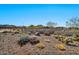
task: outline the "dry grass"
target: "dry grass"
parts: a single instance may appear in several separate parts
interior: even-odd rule
[[[56,47],[54,48],[56,48],[62,51],[65,51],[66,49],[64,44],[58,44],[54,46]]]
[[[42,43],[39,43],[35,46],[40,49],[44,49],[45,47],[46,46]]]

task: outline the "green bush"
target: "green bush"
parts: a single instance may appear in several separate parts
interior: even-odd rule
[[[4,31],[1,33],[11,33],[11,31]]]
[[[21,37],[19,41],[18,42],[18,43],[21,47],[27,43],[29,42],[29,40],[28,36],[26,37]]]
[[[64,42],[64,39],[67,37],[60,35],[55,35],[54,37],[59,40],[59,41]]]

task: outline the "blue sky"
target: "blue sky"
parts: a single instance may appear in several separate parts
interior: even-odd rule
[[[0,24],[11,24],[18,25],[19,27],[19,25],[23,26],[23,25],[27,26],[32,24],[34,25],[43,24],[41,25],[46,25],[46,23],[50,21],[58,23],[59,26],[65,26],[65,22],[73,17],[78,16],[79,16],[79,5],[77,4],[0,4]]]

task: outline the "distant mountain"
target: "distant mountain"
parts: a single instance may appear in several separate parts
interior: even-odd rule
[[[0,27],[17,27],[14,25],[8,25],[4,24],[6,25],[0,25]]]

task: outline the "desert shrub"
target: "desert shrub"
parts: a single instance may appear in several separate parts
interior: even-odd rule
[[[18,34],[19,34],[19,31],[16,31],[13,33]]]
[[[36,44],[40,42],[37,38],[38,37],[31,37],[29,40],[32,45]]]
[[[65,44],[69,46],[77,46],[79,45],[75,42],[78,41],[79,41],[79,38],[75,36],[73,37],[67,37],[65,41]]]
[[[49,32],[45,32],[44,35],[49,36],[50,36],[50,33]]]
[[[73,34],[73,37],[76,38],[78,37],[77,34]]]
[[[26,37],[21,37],[19,41],[18,42],[18,43],[21,47],[27,43],[29,42],[29,40],[28,36]]]
[[[50,34],[54,34],[54,31],[50,31]]]
[[[11,33],[11,31],[4,31],[1,33]]]
[[[79,37],[79,33],[75,35],[77,36],[78,37]]]
[[[65,32],[64,32],[60,30],[56,29],[55,31],[54,29],[54,34],[57,35],[64,35]]]
[[[8,33],[8,31],[4,31],[1,33]]]
[[[44,49],[45,47],[46,46],[42,43],[39,43],[35,46],[40,49]]]
[[[75,33],[74,35],[73,33],[72,40],[75,41],[79,41],[79,35]]]
[[[51,30],[47,31],[51,34],[54,34],[54,31]]]
[[[79,43],[79,37],[77,37],[73,40],[76,41],[78,41]]]
[[[64,36],[60,35],[59,36],[59,41],[62,41],[66,38]]]
[[[71,37],[66,37],[65,44],[67,45],[71,45],[69,44],[73,43],[75,38]]]
[[[67,36],[73,36],[73,32],[68,32],[63,35]]]
[[[39,31],[40,34],[44,34],[44,31]]]
[[[79,37],[79,34],[75,33],[76,34],[73,34],[74,39],[75,38]]]
[[[18,34],[22,32],[20,29],[17,29],[13,32],[16,34]]]
[[[27,34],[31,35],[32,33],[31,32],[27,32]]]
[[[79,45],[74,41],[72,42],[70,42],[66,45],[71,46],[77,47]]]
[[[15,35],[15,33],[10,34],[13,35]]]
[[[66,49],[64,44],[58,44],[54,46],[56,47],[54,48],[56,48],[62,51],[65,51]]]
[[[59,37],[59,35],[54,35],[54,36],[57,40]]]
[[[36,36],[40,36],[40,33],[38,32],[35,33]]]
[[[60,41],[63,42],[66,37],[61,35],[55,35],[54,37]]]
[[[22,34],[24,36],[28,34],[25,32],[21,32],[23,33],[19,33]]]
[[[73,38],[71,37],[66,37],[66,41],[71,42],[73,41]]]

